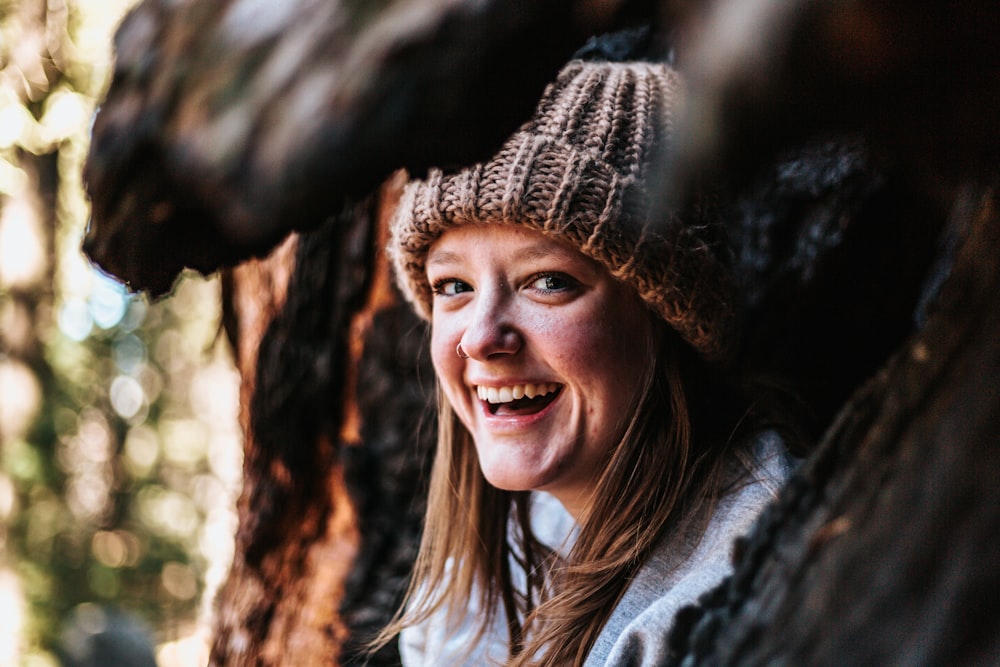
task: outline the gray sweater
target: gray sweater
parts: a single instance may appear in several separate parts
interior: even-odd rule
[[[636,575],[598,637],[585,663],[585,667],[620,665],[650,667],[664,663],[666,653],[666,640],[676,612],[715,586],[731,572],[731,553],[733,540],[746,532],[758,514],[774,498],[794,466],[779,436],[770,430],[759,434],[750,448],[741,455],[743,467],[750,473],[716,503],[708,522],[694,521],[690,531],[667,536]],[[479,611],[473,604],[450,620],[444,611],[420,625],[406,629],[400,639],[400,650],[405,667],[442,667],[456,665],[480,666],[503,663],[507,656],[507,629],[499,619],[478,642],[473,642]],[[539,538],[565,552],[575,536],[575,524],[559,503],[546,494],[537,494],[532,519],[533,526]]]

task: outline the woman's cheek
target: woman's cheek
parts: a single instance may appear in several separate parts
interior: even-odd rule
[[[460,376],[462,371],[462,360],[457,356],[456,348],[461,340],[461,331],[447,326],[449,322],[447,318],[442,318],[442,324],[432,326],[430,346],[432,362],[440,380],[449,385],[456,373]]]
[[[446,345],[443,332],[436,329],[432,331],[430,351],[433,365],[439,375],[447,370],[448,360],[444,353],[444,349]]]

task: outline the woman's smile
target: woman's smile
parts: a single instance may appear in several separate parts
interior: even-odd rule
[[[554,383],[527,383],[523,384],[506,385],[498,387],[494,386],[489,387],[481,385],[476,387],[479,400],[485,403],[485,407],[491,415],[525,415],[536,414],[542,411],[557,398],[561,385]]]
[[[649,312],[632,290],[612,278],[604,268],[567,245],[536,232],[508,225],[465,226],[446,231],[431,248],[427,260],[428,282],[434,287],[432,357],[445,395],[474,439],[483,473],[492,484],[506,490],[549,490],[572,511],[580,510],[610,451],[623,433],[625,416],[630,414],[649,349],[652,326]]]

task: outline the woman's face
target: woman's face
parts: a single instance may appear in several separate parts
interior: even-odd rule
[[[609,451],[618,441],[629,417],[648,356],[652,324],[647,310],[633,290],[613,279],[603,267],[570,247],[536,232],[507,225],[466,225],[446,231],[430,249],[426,268],[433,291],[432,359],[445,394],[459,418],[473,436],[483,474],[492,485],[505,490],[547,490],[557,497],[573,515],[581,515]],[[455,349],[460,345],[467,358],[461,358]]]

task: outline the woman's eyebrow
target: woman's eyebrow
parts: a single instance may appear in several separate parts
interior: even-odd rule
[[[547,244],[534,244],[518,248],[514,254],[515,261],[528,262],[551,258],[572,258],[575,254],[560,247]],[[468,260],[463,253],[447,250],[433,250],[428,253],[426,266],[449,266],[458,264]]]
[[[463,261],[463,257],[461,253],[441,250],[435,251],[432,250],[428,255],[427,262],[426,261],[427,266],[436,265],[452,265],[457,264]]]
[[[592,271],[595,267],[594,260],[574,250],[565,247],[561,244],[539,244],[524,247],[518,250],[516,257],[518,261],[528,263],[543,260],[548,260],[566,267],[574,267],[573,271]]]
[[[520,249],[517,255],[518,259],[525,261],[531,261],[559,256],[558,250],[548,245],[534,245]]]

